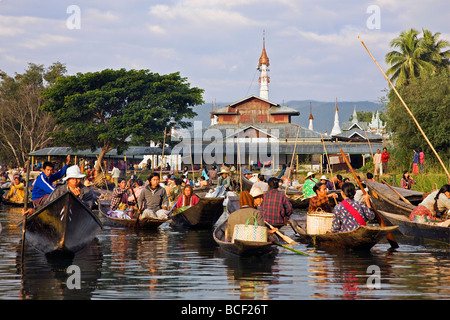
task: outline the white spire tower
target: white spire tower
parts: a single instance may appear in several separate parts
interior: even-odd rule
[[[269,100],[269,90],[268,85],[270,81],[270,77],[268,75],[269,58],[268,57],[265,48],[265,31],[263,31],[263,49],[261,55],[259,59],[259,63],[257,68],[260,72],[259,83],[260,81],[260,97],[264,99]]]
[[[309,121],[309,125],[308,129],[311,130],[313,130],[313,121],[314,119],[312,113],[311,101],[310,103],[310,112]]]
[[[335,116],[334,125],[331,132],[331,136],[337,135],[342,133],[339,123],[339,119],[337,103],[337,99],[336,97],[335,108]]]

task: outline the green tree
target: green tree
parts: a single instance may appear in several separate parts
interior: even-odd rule
[[[53,135],[58,143],[67,145],[74,149],[101,148],[98,164],[102,163],[102,159],[106,153],[116,147],[119,153],[127,149],[131,137],[135,141],[162,141],[165,128],[170,126],[172,120],[175,126],[185,128],[190,126],[190,122],[182,121],[183,118],[193,118],[196,114],[191,107],[203,103],[202,96],[203,90],[195,87],[191,88],[189,83],[177,73],[162,75],[145,70],[118,70],[106,69],[98,72],[81,73],[57,79],[56,83],[45,91],[44,95],[48,100],[43,109],[51,112],[62,129]]]
[[[60,61],[52,64],[49,68],[37,64],[29,63],[28,68],[23,74],[17,74],[13,77],[8,75],[4,72],[0,70],[0,132],[3,136],[0,140],[0,145],[2,152],[9,160],[14,159],[15,164],[20,166],[25,163],[28,153],[38,150],[49,145],[52,140],[48,134],[58,129],[49,113],[40,109],[44,102],[45,102],[41,95],[43,91],[66,72],[65,66]]]
[[[424,60],[429,61],[434,65],[436,69],[444,68],[448,68],[449,66],[450,50],[443,51],[445,48],[450,46],[449,41],[443,40],[439,40],[440,33],[436,32],[434,35],[431,31],[424,29],[423,32],[423,37],[421,40],[421,46],[424,50],[423,57]]]
[[[433,146],[440,156],[444,163],[450,158],[450,151],[449,147],[450,135],[450,72],[448,68],[446,69],[441,69],[438,73],[411,80],[409,84],[400,88],[397,90],[413,114]],[[392,89],[389,95],[389,102],[387,110],[388,121],[387,125],[390,131],[394,133],[392,138],[395,146],[402,150],[401,154],[410,155],[409,161],[412,161],[412,150],[421,147],[425,153],[430,155],[429,159],[433,158],[431,149],[410,116],[405,109]]]
[[[435,69],[434,65],[429,60],[425,52],[426,50],[421,44],[418,30],[410,29],[409,31],[405,31],[400,34],[399,37],[393,39],[390,44],[391,47],[397,49],[389,52],[385,55],[385,62],[392,66],[385,73],[392,78],[389,78],[393,84],[395,82],[396,87],[399,86],[408,84],[410,80],[414,79],[424,74],[431,74]]]

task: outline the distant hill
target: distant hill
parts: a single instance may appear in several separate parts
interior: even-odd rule
[[[311,102],[312,113],[314,118],[313,123],[314,131],[330,133],[334,123],[335,107],[335,102],[326,102],[310,100],[294,100],[283,103],[282,105],[292,108],[300,112],[300,116],[296,116],[292,117],[292,123],[308,128],[309,124],[310,104]],[[375,112],[376,110],[383,111],[383,107],[381,103],[366,101],[338,101],[337,104],[339,111],[339,120],[342,127],[342,122],[348,122],[352,114],[355,107],[357,111],[370,111]],[[212,103],[207,103],[196,107],[193,109],[198,115],[191,121],[202,121],[203,127],[206,127],[210,125],[210,113],[214,108]],[[221,102],[216,104],[217,110],[233,102]]]

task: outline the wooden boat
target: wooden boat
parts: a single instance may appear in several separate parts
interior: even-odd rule
[[[423,199],[423,193],[421,192],[394,187],[391,187],[395,190],[402,196],[412,203],[409,204],[401,199],[393,190],[386,185],[381,183],[370,181],[364,181],[369,191],[373,204],[377,210],[380,210],[402,215],[409,216],[411,212]]]
[[[16,201],[7,200],[6,197],[6,192],[1,198],[1,202],[6,205],[18,207],[23,207],[24,205],[24,201],[14,202]],[[32,202],[30,200],[28,206],[30,207],[32,206]]]
[[[223,223],[214,230],[213,235],[214,239],[221,249],[228,253],[239,256],[244,257],[254,256],[259,257],[268,257],[273,255],[278,252],[278,248],[274,243],[270,242],[263,242],[249,241],[235,240],[234,243],[224,241],[226,227],[226,223]]]
[[[95,214],[80,200],[70,192],[66,192],[55,200],[43,206],[27,218],[26,223],[26,231],[25,242],[29,243],[40,251],[46,253],[61,252],[74,253],[78,251],[94,239],[96,235],[102,228],[102,224]],[[22,223],[18,224],[21,228]]]
[[[179,213],[177,213],[171,217],[171,226],[177,228],[202,229],[212,228],[222,214],[224,210],[223,205],[224,198],[199,198],[199,202],[195,205]]]
[[[169,219],[158,219],[146,218],[140,219],[138,223],[136,218],[130,219],[125,219],[112,217],[107,214],[111,204],[111,200],[107,200],[103,199],[104,200],[98,200],[98,209],[106,224],[112,226],[117,226],[121,227],[132,228],[136,227],[142,229],[155,229],[168,220]]]
[[[291,218],[288,222],[302,243],[311,245],[318,248],[325,249],[340,249],[363,250],[369,250],[382,239],[386,237],[386,235],[396,230],[398,226],[381,227],[377,226],[361,226],[354,230],[347,232],[334,233],[316,234],[308,234],[298,225],[297,221]]]
[[[425,239],[442,242],[449,244],[450,242],[450,227],[445,227],[430,223],[419,223],[410,221],[408,216],[401,215],[379,210],[379,214],[384,218],[387,224],[397,225],[399,230],[403,235],[412,237],[416,239],[421,240]]]

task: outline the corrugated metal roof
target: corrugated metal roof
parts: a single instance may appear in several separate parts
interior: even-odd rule
[[[68,155],[87,156],[91,155],[94,156],[99,154],[101,150],[101,147],[93,151],[91,149],[79,150],[75,151],[68,147],[52,147],[38,150],[29,154],[29,155],[34,156],[62,155]],[[107,156],[124,156],[143,155],[162,154],[162,148],[156,147],[149,147],[131,146],[121,154],[118,154],[117,149],[113,149],[105,155]],[[170,154],[170,148],[165,148],[165,153]]]

